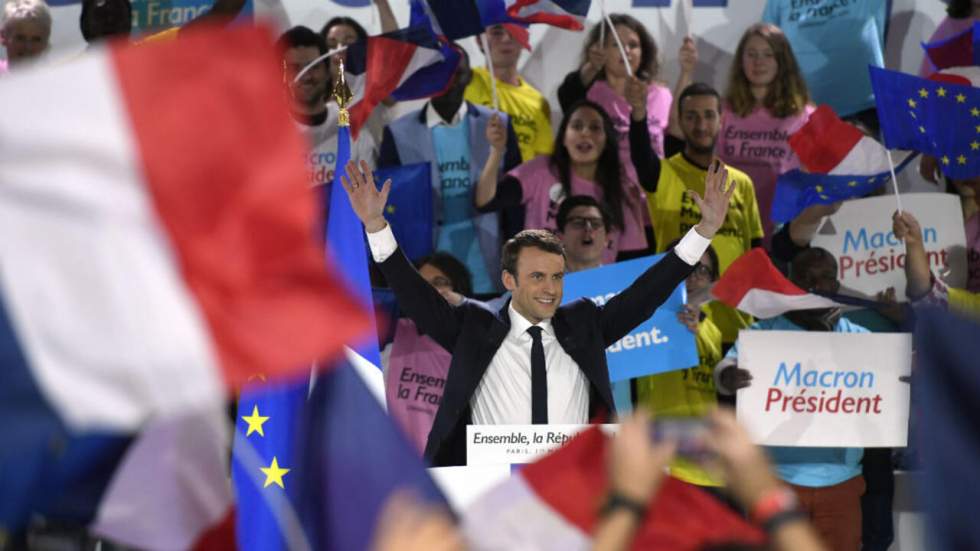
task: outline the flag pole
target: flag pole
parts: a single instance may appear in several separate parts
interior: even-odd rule
[[[605,17],[605,0],[600,0],[599,7],[600,5],[600,27],[599,42],[600,48],[605,48],[605,30],[606,26]]]
[[[609,27],[609,29],[616,43],[622,58],[628,76],[632,77],[633,75],[624,47],[618,34],[613,25],[610,16],[603,10],[603,16]]]
[[[891,178],[893,185],[894,194],[896,199],[898,212],[902,213],[903,209],[900,194],[897,185],[897,181],[895,169],[890,149],[886,149],[886,155],[888,160]]]
[[[487,71],[488,71],[491,85],[492,103],[494,112],[499,111],[499,101],[496,83],[496,78],[493,69],[489,40],[484,41],[481,35],[477,35],[476,38],[484,52]]]

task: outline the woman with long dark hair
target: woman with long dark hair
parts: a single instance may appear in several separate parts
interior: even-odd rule
[[[779,28],[769,23],[759,23],[748,28],[739,42],[732,65],[723,110],[722,125],[716,146],[717,156],[726,163],[748,173],[754,185],[767,246],[774,232],[770,216],[776,181],[780,174],[799,166],[799,161],[788,142],[788,137],[806,123],[815,108],[811,103],[806,83],[788,40]]]
[[[506,142],[506,130],[497,117],[488,125],[487,136],[491,144],[491,152],[481,174],[474,199],[477,210],[490,211],[520,205],[526,207],[525,228],[556,229],[556,215],[560,202],[571,195],[588,195],[608,204],[612,215],[612,246],[603,257],[606,262],[613,261],[619,252],[647,250],[643,219],[644,204],[641,197],[631,194],[627,185],[617,143],[617,134],[609,117],[599,104],[585,100],[569,108],[562,120],[558,131],[554,153],[549,156],[540,156],[517,167],[501,178],[499,174],[499,166]]]

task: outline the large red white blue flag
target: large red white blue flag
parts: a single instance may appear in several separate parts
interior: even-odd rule
[[[0,452],[0,528],[15,535],[34,514],[56,519],[65,515],[127,545],[143,548],[188,548],[228,515],[231,500],[227,479],[227,427],[221,412],[235,388],[256,375],[270,379],[308,371],[312,361],[331,359],[368,327],[371,319],[324,265],[323,243],[318,239],[317,200],[303,167],[306,145],[289,116],[271,34],[260,28],[188,32],[175,41],[132,46],[117,43],[95,50],[73,62],[5,78],[0,94],[0,358],[0,428],[6,441]]]

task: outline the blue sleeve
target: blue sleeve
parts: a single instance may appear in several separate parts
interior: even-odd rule
[[[761,18],[763,22],[774,24],[781,27],[780,14],[780,8],[781,0],[767,0]]]
[[[862,326],[852,322],[848,319],[843,317],[838,321],[837,332],[850,333],[870,333],[870,330]]]

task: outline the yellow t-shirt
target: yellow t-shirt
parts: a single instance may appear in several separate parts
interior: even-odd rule
[[[509,115],[518,140],[522,161],[526,162],[540,155],[551,154],[555,145],[550,121],[550,108],[547,101],[541,93],[521,78],[519,87],[497,80],[496,84],[500,110]],[[489,72],[484,68],[474,68],[472,80],[466,89],[464,96],[467,101],[492,108],[492,93]]]
[[[638,404],[646,406],[656,416],[685,417],[701,417],[717,405],[716,391],[713,379],[713,368],[722,358],[721,332],[708,316],[700,321],[695,338],[699,359],[699,365],[685,369],[659,374],[637,379],[636,383]],[[721,481],[711,475],[697,464],[677,457],[670,465],[671,475],[688,483],[703,486],[722,486]],[[708,313],[703,307],[702,311]]]
[[[688,189],[696,191],[700,196],[704,194],[706,171],[688,162],[681,153],[662,161],[656,193],[647,194],[648,206],[655,236],[657,253],[665,251],[668,244],[681,237],[700,220],[700,210],[691,198],[685,193]],[[722,274],[732,262],[751,248],[751,241],[763,238],[763,229],[752,181],[744,172],[729,166],[729,177],[736,187],[728,213],[722,226],[712,241],[712,245],[719,257],[719,269]],[[749,326],[753,321],[751,317],[719,303],[712,303],[711,310],[713,321],[721,331],[723,343],[734,343],[737,338],[738,330]]]

